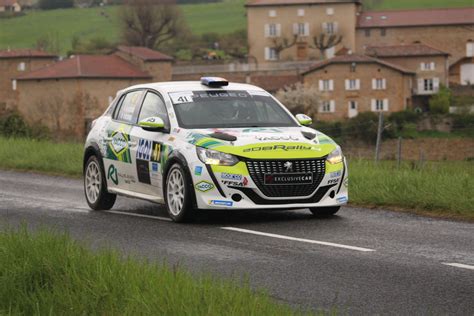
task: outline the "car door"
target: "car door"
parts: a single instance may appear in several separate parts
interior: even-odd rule
[[[150,117],[159,117],[165,122],[165,130],[162,132],[155,132],[147,131],[138,126],[134,126],[131,131],[131,141],[138,145],[131,148],[131,154],[135,162],[137,182],[133,184],[132,191],[153,196],[159,198],[163,198],[162,189],[162,160],[166,147],[165,143],[169,137],[170,123],[169,118],[163,98],[158,92],[149,90],[145,94],[138,116],[138,122]]]
[[[136,124],[138,113],[144,92],[143,90],[135,90],[127,93],[122,96],[116,106],[109,123],[106,127],[105,134],[106,151],[104,159],[104,165],[106,178],[109,189],[124,190],[129,191],[132,185],[137,182],[136,175],[131,152],[136,145],[130,138],[130,134],[134,125]]]

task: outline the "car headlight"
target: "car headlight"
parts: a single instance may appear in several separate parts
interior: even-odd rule
[[[331,152],[327,157],[326,159],[329,163],[334,164],[340,163],[343,161],[343,157],[342,152],[340,148],[337,148]]]
[[[200,147],[196,147],[197,149],[197,154],[199,158],[203,163],[211,165],[233,166],[239,162],[238,158],[236,156],[229,154],[213,150]]]

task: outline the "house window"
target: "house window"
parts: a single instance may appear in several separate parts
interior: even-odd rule
[[[373,79],[372,86],[373,90],[385,90],[386,88],[386,79],[378,78],[377,79]]]
[[[276,17],[277,15],[276,10],[269,10],[269,14],[268,12],[269,17]]]
[[[470,41],[468,41],[466,45],[466,56],[469,57],[474,57],[474,42]]]
[[[267,47],[265,49],[265,59],[268,60],[277,60],[279,59],[279,55],[275,48]]]
[[[309,23],[295,23],[294,26],[294,33],[295,35],[304,36],[309,36]]]
[[[305,10],[303,9],[298,9],[297,11],[297,15],[300,16],[304,16],[305,14]]]
[[[389,109],[389,103],[388,99],[372,99],[371,104],[371,108],[373,112],[384,111],[388,111]]]
[[[334,83],[333,80],[320,80],[319,83],[319,90],[322,91],[333,91],[334,87]]]
[[[434,91],[434,80],[432,79],[424,79],[424,91]]]
[[[331,101],[323,101],[319,109],[321,113],[331,113],[335,112],[335,101],[333,100],[329,100]]]
[[[17,81],[16,80],[12,80],[12,90],[15,90],[13,91],[17,90]]]
[[[371,32],[370,29],[365,29],[365,35],[366,37],[370,37],[371,36]]]
[[[433,62],[422,62],[420,66],[421,70],[424,71],[431,71],[435,70],[435,63]]]
[[[357,110],[357,102],[355,101],[349,101],[349,108],[352,110]]]
[[[381,30],[381,36],[386,36],[386,30],[387,29],[383,28]]]
[[[272,23],[273,24],[266,24],[265,27],[265,36],[268,37],[276,37],[280,35],[280,32],[281,28],[280,24],[276,24]]]
[[[334,8],[326,8],[326,14],[329,15],[334,15]]]
[[[22,62],[18,64],[17,69],[19,71],[24,71],[26,70],[26,66],[25,62]]]
[[[359,90],[360,88],[360,80],[358,79],[347,79],[345,82],[346,90]]]
[[[323,28],[325,33],[329,34],[333,34],[337,33],[337,23],[335,22],[325,22],[327,23],[323,23]]]

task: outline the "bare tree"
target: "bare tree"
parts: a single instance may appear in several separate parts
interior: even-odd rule
[[[338,44],[342,42],[343,37],[342,35],[330,34],[328,34],[322,33],[318,35],[313,37],[313,41],[314,45],[310,45],[310,48],[317,49],[320,51],[321,57],[323,60],[326,50],[327,50],[338,45]]]
[[[184,30],[185,26],[180,9],[172,1],[148,0],[128,0],[122,7],[120,17],[122,28],[122,33],[123,39],[128,45],[137,46],[143,46],[151,48],[159,48],[165,43],[169,41],[178,35]]]
[[[279,38],[274,38],[271,40],[272,44],[272,48],[276,51],[278,55],[284,50],[289,48],[295,45],[298,39],[298,35],[294,35],[292,39],[290,40],[286,38],[278,37]]]
[[[321,100],[318,88],[315,86],[306,86],[298,81],[295,85],[281,89],[276,93],[276,98],[286,106],[293,114],[304,113],[309,116],[314,118],[318,111],[319,106]]]

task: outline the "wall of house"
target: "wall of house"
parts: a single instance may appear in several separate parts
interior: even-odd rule
[[[265,47],[269,47],[273,46],[271,37],[266,37],[265,30],[265,25],[274,23],[281,25],[281,38],[285,38],[292,42],[294,32],[293,27],[294,23],[309,23],[309,36],[301,37],[302,41],[299,51],[297,45],[283,51],[280,56],[280,60],[286,61],[320,59],[320,54],[317,49],[303,48],[313,42],[313,37],[323,32],[322,23],[329,22],[335,22],[339,25],[337,34],[343,35],[343,39],[341,44],[336,49],[344,46],[352,50],[356,47],[355,39],[356,13],[358,9],[358,5],[354,3],[330,3],[326,4],[300,5],[279,6],[247,7],[248,37],[249,53],[258,60],[258,64],[272,62],[265,59]],[[268,13],[272,10],[276,11],[276,17],[270,17]],[[304,9],[304,16],[298,16],[298,9]],[[327,15],[327,9],[333,9],[333,15]]]
[[[172,78],[172,61],[145,61],[133,55],[118,51],[114,54],[138,67],[143,71],[147,72],[153,77],[152,81],[157,82],[170,81]]]
[[[50,79],[48,80],[20,80],[17,87],[19,92],[18,103],[18,110],[25,118],[28,123],[45,125],[59,137],[73,137],[77,139],[83,138],[86,132],[86,124],[101,115],[109,105],[111,99],[115,98],[117,91],[121,90],[132,85],[146,83],[149,80],[125,79]]]
[[[0,114],[4,111],[16,109],[18,91],[13,90],[12,79],[22,75],[27,72],[39,69],[52,64],[55,62],[55,58],[0,58]],[[20,65],[20,64],[24,63],[24,68]]]
[[[395,70],[375,63],[365,64],[361,63],[357,64],[354,72],[351,71],[351,63],[346,63],[342,64],[332,64],[304,75],[303,79],[305,86],[315,86],[319,88],[319,80],[333,80],[334,84],[334,91],[320,91],[322,101],[329,101],[333,100],[335,104],[335,109],[334,113],[318,113],[317,118],[321,120],[341,120],[349,117],[349,102],[353,101],[357,102],[357,113],[372,111],[372,99],[381,100],[388,99],[388,112],[394,112],[401,111],[410,106],[412,78],[412,75],[405,75]],[[360,89],[353,91],[346,90],[345,79],[360,79]],[[373,90],[372,79],[386,79],[386,89],[380,90]]]
[[[424,44],[432,46],[451,54],[449,58],[449,63],[452,64],[461,58],[466,56],[467,52],[467,44],[469,40],[474,41],[474,25],[468,26],[433,26],[385,28],[386,32],[385,36],[381,36],[381,28],[370,28],[370,36],[366,36],[365,31],[367,29],[358,28],[356,34],[357,52],[364,53],[366,46],[380,46],[387,45],[410,44],[418,41]]]

